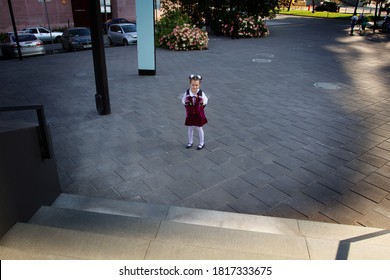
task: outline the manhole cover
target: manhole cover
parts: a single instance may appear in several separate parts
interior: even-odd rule
[[[337,90],[341,88],[339,84],[335,83],[318,82],[314,84],[315,87],[320,88],[331,90]]]
[[[269,59],[268,59],[252,59],[253,62],[262,63],[269,63],[273,61]]]

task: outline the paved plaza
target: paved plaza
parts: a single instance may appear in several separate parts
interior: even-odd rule
[[[94,97],[96,92],[91,51],[65,53],[15,60],[0,61],[0,106],[43,104],[51,130],[58,171],[63,192],[109,198],[271,216],[383,228],[390,229],[390,37],[370,33],[365,36],[349,36],[349,21],[279,16],[269,21],[270,35],[266,38],[233,40],[229,38],[210,36],[209,49],[205,51],[176,52],[163,49],[156,49],[157,67],[155,76],[138,76],[136,46],[105,48],[112,114],[104,116],[97,114]],[[206,113],[209,122],[204,128],[206,145],[203,150],[187,149],[187,129],[184,125],[185,111],[180,99],[188,85],[188,77],[190,73],[203,75],[202,88],[209,98]],[[14,119],[35,120],[33,113],[1,113],[0,119]]]

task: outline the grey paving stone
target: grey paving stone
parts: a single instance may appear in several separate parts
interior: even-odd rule
[[[265,134],[260,135],[254,138],[253,139],[262,143],[266,145],[271,145],[276,142],[282,140],[280,139],[275,137],[269,134],[265,133]]]
[[[363,174],[368,175],[377,170],[378,168],[374,166],[363,161],[361,161],[357,159],[347,163],[346,165],[347,167],[359,172]]]
[[[190,166],[186,164],[177,164],[169,167],[164,170],[163,170],[166,173],[172,178],[176,180],[180,180],[184,179],[189,178],[198,172]],[[161,170],[158,171],[163,171]]]
[[[125,180],[125,181],[130,179],[133,178],[147,174],[148,172],[145,168],[136,163],[125,167],[123,167],[119,168],[114,171]]]
[[[337,201],[354,210],[364,215],[368,213],[371,210],[378,204],[373,201],[369,200],[362,196],[354,192],[350,191],[348,191],[348,192],[337,198]]]
[[[148,187],[152,189],[152,190],[162,188],[160,187],[166,186],[174,181],[174,179],[165,172],[163,171],[156,171],[158,172],[149,173],[145,175],[139,177]]]
[[[308,185],[316,181],[320,180],[321,176],[318,175],[310,171],[306,170],[302,168],[300,168],[286,175],[298,181],[303,184],[307,184]]]
[[[234,178],[241,175],[245,174],[245,171],[235,165],[230,162],[227,162],[216,166],[212,168],[212,171],[214,171],[220,175],[227,179]]]
[[[116,173],[115,172],[111,172],[103,175],[97,176],[90,180],[93,185],[99,190],[103,190],[114,186],[120,183],[124,182],[124,179]]]
[[[255,186],[242,179],[238,177],[239,178],[233,178],[223,182],[217,186],[219,186],[227,192],[234,196],[234,197],[239,198],[246,194],[253,192],[258,189]]]
[[[376,187],[364,181],[361,181],[353,187],[350,189],[353,191],[377,203],[378,203],[384,199],[384,198],[390,193],[386,191]]]
[[[237,143],[240,145],[246,148],[251,151],[256,151],[264,148],[268,146],[267,145],[260,142],[252,138],[248,139],[246,139],[239,142]]]
[[[270,207],[274,207],[280,203],[282,201],[284,201],[291,197],[269,184],[266,185],[250,193],[253,196],[265,204]]]
[[[305,188],[306,187],[305,185],[290,177],[286,176],[282,176],[277,179],[273,181],[270,182],[271,185],[283,192],[291,196],[299,192]]]
[[[333,174],[325,178],[321,178],[323,179],[318,180],[319,183],[331,189],[340,194],[343,194],[354,186],[354,184],[334,174]]]
[[[303,214],[308,217],[309,217],[315,213],[320,212],[321,210],[326,208],[326,205],[321,203],[318,201],[308,196],[303,193],[297,193],[284,202],[285,203],[296,210],[297,211]]]
[[[388,165],[384,165],[386,166],[383,166],[375,171],[377,172],[375,173],[378,173],[386,177],[390,178],[390,166]]]
[[[173,182],[172,183],[167,185],[168,188],[176,195],[181,199],[185,199],[194,194],[203,190],[203,188],[198,184],[192,180],[190,179],[183,179],[185,180],[181,180]]]
[[[345,145],[342,146],[342,148],[353,153],[360,155],[368,151],[371,148],[365,147],[363,145],[352,142],[350,142]]]
[[[363,180],[371,184],[388,192],[390,192],[390,178],[384,176],[377,173],[373,173]]]
[[[309,218],[290,206],[284,203],[282,203],[278,205],[265,212],[264,215],[268,216],[279,217],[284,217],[288,218],[293,219],[307,220]]]
[[[160,157],[170,164],[173,165],[181,163],[186,161],[190,159],[190,157],[186,154],[181,151],[182,150],[177,150],[177,145],[176,148],[173,150],[167,151],[163,154],[160,155]]]
[[[288,148],[284,146],[279,144],[280,143],[275,143],[265,148],[265,150],[279,157],[285,156],[290,154],[294,151],[293,150]]]
[[[339,177],[348,181],[355,184],[362,180],[366,177],[366,175],[354,170],[345,166],[337,169],[337,170],[334,174]]]
[[[362,217],[358,220],[359,224],[360,224],[367,227],[374,227],[387,229],[390,228],[390,218],[389,218],[374,210],[372,211],[371,211],[366,215]]]
[[[193,173],[191,177],[191,179],[198,183],[200,185],[204,188],[209,188],[218,184],[224,181],[225,179],[224,177],[220,175],[216,172],[212,170],[207,170],[209,171],[204,171],[197,173]]]
[[[340,194],[327,187],[316,182],[306,187],[302,192],[314,199],[326,205],[328,205],[340,196]]]
[[[390,161],[390,151],[387,151],[387,150],[376,147],[374,147],[374,148],[368,151],[368,153],[369,153],[376,156],[384,159],[388,161]]]
[[[259,169],[265,173],[266,173],[270,175],[275,178],[285,175],[291,172],[291,170],[275,162],[271,162],[273,163],[264,164],[258,167],[258,169]]]
[[[276,155],[268,151],[264,150],[261,150],[254,152],[252,155],[254,159],[263,164],[271,163],[275,160],[279,159],[280,158]]]
[[[227,204],[231,203],[237,200],[234,196],[230,194],[218,186],[214,186],[195,195],[193,196],[201,200],[207,204],[210,207],[215,210],[220,209],[222,209],[222,206],[227,206]]]
[[[253,185],[257,187],[261,187],[274,180],[274,178],[258,169],[253,169],[240,176],[243,179]]]
[[[101,175],[95,168],[87,166],[82,167],[69,170],[66,173],[70,178],[73,182],[79,181],[87,179],[90,179]]]
[[[151,158],[149,159],[141,160],[137,163],[149,172],[155,172],[160,170],[164,170],[171,167],[172,165],[170,164],[162,158],[158,156],[158,157]]]
[[[255,168],[261,165],[262,164],[253,157],[248,155],[244,155],[246,156],[234,157],[236,158],[231,159],[231,163],[232,163],[243,170],[247,171],[251,169]]]
[[[210,170],[212,168],[216,166],[216,164],[215,163],[204,156],[198,156],[200,157],[192,158],[190,159],[185,161],[185,163],[195,170],[199,172],[204,171]]]
[[[181,199],[168,188],[166,187],[161,187],[161,188],[145,194],[142,197],[145,201],[149,203],[160,204],[171,204]]]
[[[228,203],[228,206],[235,210],[236,212],[241,213],[251,214],[258,215],[262,215],[271,208],[265,204],[254,197],[248,194],[244,194],[236,200]]]
[[[112,187],[120,196],[123,200],[131,200],[138,199],[144,195],[145,194],[151,191],[152,189],[150,188],[143,182],[138,178],[134,178],[129,180],[122,183],[117,184]]]
[[[334,156],[330,154],[325,154],[316,160],[328,166],[336,169],[339,168],[347,163],[348,163],[348,161]]]
[[[356,223],[359,220],[363,218],[363,215],[356,211],[338,202],[334,202],[325,209],[321,210],[321,214],[322,213],[327,216],[334,221],[338,223],[344,224],[348,224],[352,225]]]
[[[347,161],[350,161],[358,157],[358,154],[351,152],[341,147],[342,148],[338,148],[331,151],[328,153],[336,157],[338,157]]]
[[[336,171],[336,169],[319,161],[315,160],[312,161],[302,166],[302,168],[303,168],[322,177],[326,177]]]
[[[206,155],[204,156],[207,158],[212,161],[216,164],[221,164],[226,162],[230,160],[233,156],[233,155],[225,151],[225,149],[221,149],[219,150],[213,151]]]
[[[366,153],[356,158],[359,160],[367,163],[368,164],[372,165],[378,168],[379,168],[386,164],[388,161],[382,158],[377,156],[370,153]]]
[[[300,149],[296,151],[295,151],[289,154],[292,156],[296,158],[305,162],[309,162],[311,161],[319,158],[319,155],[309,151],[305,149]]]
[[[379,213],[386,217],[386,218],[390,220],[390,212],[389,208],[390,204],[390,200],[388,199],[383,199],[379,204],[374,210]]]

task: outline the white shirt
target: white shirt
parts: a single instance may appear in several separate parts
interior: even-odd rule
[[[205,92],[202,91],[202,97],[203,105],[207,105],[208,99],[205,93]],[[187,95],[186,96],[187,92],[188,91],[186,91],[183,96],[182,99],[182,104],[185,105],[185,103]],[[199,90],[194,94],[191,90],[190,88],[189,93],[190,97],[196,97],[196,95]]]

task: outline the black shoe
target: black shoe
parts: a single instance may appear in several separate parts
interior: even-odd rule
[[[189,149],[194,145],[192,143],[188,143],[186,147],[188,149]]]
[[[198,145],[197,150],[202,150],[205,146],[205,144],[201,145]]]

